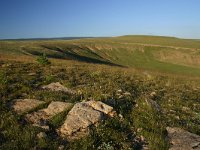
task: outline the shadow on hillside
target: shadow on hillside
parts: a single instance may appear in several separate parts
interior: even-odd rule
[[[42,47],[52,51],[57,52],[53,54],[47,54],[47,56],[51,58],[64,59],[68,59],[75,60],[83,62],[99,64],[103,64],[113,66],[125,67],[124,66],[116,64],[113,63],[108,61],[109,60],[106,60],[97,54],[93,52],[86,48],[87,49],[82,48],[77,46],[78,47],[74,47],[80,50],[87,50],[87,52],[88,52],[99,58],[99,59],[89,57],[80,55],[73,51],[74,50],[70,47],[65,48],[68,50],[62,50],[61,48],[55,47],[50,47],[42,45]],[[32,54],[32,55],[36,55],[38,56],[42,54],[42,52],[34,51],[30,51],[28,52]]]

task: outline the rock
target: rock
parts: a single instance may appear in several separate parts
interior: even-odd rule
[[[120,119],[123,119],[123,115],[120,114],[118,115]]]
[[[177,112],[174,110],[169,110],[170,113],[175,114]]]
[[[135,147],[141,147],[138,149],[145,150],[150,150],[149,146],[148,148],[148,143],[144,136],[140,135],[142,136],[136,136],[134,140],[135,145],[139,145]]]
[[[110,113],[114,112],[112,111],[113,109],[113,107],[107,105],[99,101],[98,102],[96,101],[87,101],[89,102],[85,102],[94,109],[104,113],[105,114],[110,115]]]
[[[68,139],[68,140],[72,139],[71,140],[79,138],[87,134],[88,132],[88,127],[92,125],[96,125],[99,122],[105,119],[105,114],[108,115],[112,114],[113,110],[113,108],[99,101],[90,101],[86,102],[81,102],[74,105],[74,106],[68,114],[66,119],[64,123],[58,131],[59,134],[63,137]]]
[[[180,120],[180,117],[178,116],[173,116],[178,120]]]
[[[118,91],[117,89],[116,95],[120,98],[126,97],[127,96],[131,96],[132,94],[131,93],[126,91],[124,93],[120,88]]]
[[[122,93],[122,90],[120,89],[116,91],[119,93]]]
[[[60,130],[61,136],[66,135],[71,135],[75,132],[76,132],[81,129],[84,129],[91,125],[96,123],[101,120],[103,120],[103,113],[99,112],[100,111],[95,110],[91,107],[85,103],[79,103],[75,105],[69,113],[66,120],[65,120],[64,124],[61,128]]]
[[[143,129],[144,128],[139,128],[138,127],[137,132],[141,132]]]
[[[62,85],[58,82],[54,83],[52,83],[48,85],[42,87],[42,89],[45,89],[53,91],[59,91],[71,94],[76,94],[76,92],[70,89],[69,89]]]
[[[64,150],[65,148],[65,146],[64,145],[60,145],[58,148],[58,150]]]
[[[150,95],[153,99],[156,95],[156,92],[151,92]]]
[[[139,105],[137,104],[135,104],[135,108],[139,107]]]
[[[44,102],[39,100],[33,99],[17,99],[13,101],[12,109],[13,107],[13,109],[16,113],[21,114],[29,111],[35,108],[40,105],[46,103]]]
[[[70,108],[72,105],[72,103],[61,102],[57,101],[53,101],[53,103],[52,101],[46,109],[43,109],[44,112],[50,116],[52,116],[61,112],[65,110]]]
[[[62,112],[67,109],[69,109],[72,105],[71,103],[61,102],[57,102],[53,101],[55,102],[51,102],[47,108],[39,110],[39,111],[31,113],[32,114],[28,114],[24,117],[26,117],[26,121],[27,120],[32,123],[34,124],[32,125],[38,126],[43,128],[48,129],[47,123],[49,119],[50,119],[57,114],[61,113]]]
[[[119,120],[120,122],[124,121],[124,116],[122,114],[118,114]]]
[[[35,72],[31,72],[27,74],[30,76],[35,76],[37,74]]]
[[[148,146],[149,145],[143,145],[142,150],[150,150]]]
[[[183,105],[182,110],[186,112],[190,110],[190,108],[188,107],[184,107]]]
[[[45,125],[48,123],[43,121],[43,123],[41,120],[40,124],[36,123],[31,124],[33,125],[33,126],[41,128],[47,131],[51,129],[50,128],[48,125]]]
[[[145,140],[144,136],[141,135],[140,138],[140,139],[143,143]]]
[[[124,97],[124,95],[119,95],[118,99],[119,98],[120,99]]]
[[[0,66],[3,68],[5,68],[11,66],[11,64],[4,64]]]
[[[47,136],[45,132],[41,132],[37,134],[37,137],[40,139],[48,137]]]
[[[145,99],[146,103],[149,105],[155,110],[159,112],[161,112],[161,108],[157,103],[156,101],[149,99]]]
[[[168,127],[166,129],[168,133],[168,136],[170,141],[171,147],[170,145],[170,150],[200,150],[200,136],[189,132],[184,130],[180,128],[176,128]]]
[[[131,93],[129,92],[124,92],[123,95],[127,96],[131,96]]]

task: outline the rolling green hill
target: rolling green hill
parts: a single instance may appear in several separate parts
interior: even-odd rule
[[[195,75],[200,75],[200,41],[196,40],[182,39],[172,37],[150,36],[121,36],[121,37],[81,39],[71,40],[48,40],[38,41],[40,40],[32,41],[0,41],[0,53],[3,54],[25,55],[36,56],[46,53],[48,57],[62,59],[70,59],[87,62],[94,63],[99,63],[113,65],[117,65],[127,67],[132,67],[140,69],[145,69],[154,71],[158,71],[172,73]]]

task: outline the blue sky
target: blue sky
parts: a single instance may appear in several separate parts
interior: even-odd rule
[[[173,36],[187,38],[200,38],[200,0],[0,0],[0,39],[11,38],[29,38],[60,37],[83,36],[112,36],[136,34],[149,35],[158,35]]]

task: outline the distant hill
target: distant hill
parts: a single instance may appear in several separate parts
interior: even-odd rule
[[[199,39],[183,39],[174,37],[158,36],[150,36],[134,35],[129,35],[125,36],[121,36],[116,38],[118,40],[122,42],[131,42],[147,44],[152,44],[166,46],[174,46],[179,47],[196,48],[200,48],[200,44]]]
[[[0,41],[23,41],[38,40],[69,40],[80,39],[91,38],[95,38],[93,37],[57,37],[53,38],[26,38],[12,39],[0,39]]]
[[[13,40],[5,41],[0,41],[0,54],[7,54],[22,55],[37,56],[43,54],[41,53],[46,53],[48,57],[54,58],[71,60],[75,60],[92,63],[100,63],[104,64],[131,67],[156,71],[173,73],[195,75],[200,75],[200,40],[183,39],[172,37],[152,36],[130,35],[127,36],[114,37],[102,38],[88,38],[84,37],[80,38],[70,38],[42,39],[31,39],[12,41]]]

